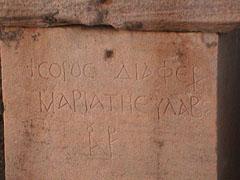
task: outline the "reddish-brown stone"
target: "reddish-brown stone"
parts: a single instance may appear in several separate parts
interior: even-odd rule
[[[4,117],[5,121],[6,175],[8,180],[21,179],[66,179],[70,180],[83,179],[98,179],[105,180],[116,179],[147,180],[163,179],[167,180],[184,179],[212,180],[217,179],[217,129],[216,125],[217,103],[217,64],[218,36],[214,34],[192,33],[168,33],[134,32],[73,28],[54,28],[52,29],[23,29],[16,31],[16,40],[5,40],[2,44],[3,94],[5,109]]]
[[[130,0],[86,0],[82,1],[72,0],[46,0],[42,1],[36,0],[9,0],[0,0],[0,24],[4,26],[29,26],[34,27],[53,26],[79,24],[91,26],[106,25],[112,26],[117,29],[127,29],[145,31],[205,31],[218,32],[227,31],[239,28],[240,24],[240,0]]]

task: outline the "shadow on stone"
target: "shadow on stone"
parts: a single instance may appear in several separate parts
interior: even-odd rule
[[[1,69],[1,65],[0,68],[0,178],[1,180],[5,180],[5,166],[4,149],[4,129],[3,116],[3,112],[4,106],[3,108],[2,93],[2,86]]]
[[[217,150],[218,154],[218,180],[240,180],[240,81],[239,83],[240,75],[240,31],[220,35],[220,39],[218,67],[218,116],[217,120],[218,130],[218,146]]]

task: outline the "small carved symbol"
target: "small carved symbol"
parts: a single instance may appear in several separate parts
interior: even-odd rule
[[[131,79],[129,74],[124,64],[123,64],[119,72],[115,78],[113,79]]]
[[[200,82],[205,79],[207,78],[202,77],[204,78],[201,78],[197,77],[197,73],[199,70],[199,68],[198,67],[194,65],[192,68],[192,81],[188,86],[192,87],[190,86],[192,86],[194,92],[196,92],[197,88],[198,87]]]
[[[173,73],[173,72],[172,68],[167,67],[166,65],[166,61],[164,61],[163,66],[159,68],[159,76],[161,76],[164,80],[165,86],[167,82],[167,78],[171,77]]]
[[[93,148],[94,148],[92,144],[93,144],[92,141],[92,134],[94,130],[93,131],[93,127],[94,123],[93,123],[89,125],[87,125],[88,135],[89,150],[89,156],[92,156],[92,152]]]
[[[113,136],[116,132],[116,129],[109,126],[108,127],[108,141],[109,153],[111,159],[112,157],[113,153],[112,150],[113,144],[116,140],[117,142],[117,139],[113,139],[112,135]]]

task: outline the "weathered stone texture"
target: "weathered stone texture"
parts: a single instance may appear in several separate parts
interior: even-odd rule
[[[2,43],[3,89],[5,129],[6,169],[7,180],[20,179],[30,180],[55,179],[92,179],[105,180],[116,179],[147,180],[163,179],[167,180],[184,179],[212,180],[217,179],[217,130],[216,126],[217,104],[217,66],[218,36],[214,34],[192,33],[163,33],[114,31],[105,29],[64,28],[34,29],[9,30],[13,32],[21,32],[14,41],[5,39]]]
[[[74,0],[0,0],[0,25],[9,26],[33,26],[37,27],[42,26],[57,26],[62,25],[77,24],[93,26],[98,25],[109,25],[119,29],[125,29],[159,31],[212,31],[216,32],[232,30],[240,26],[240,0],[155,0]]]

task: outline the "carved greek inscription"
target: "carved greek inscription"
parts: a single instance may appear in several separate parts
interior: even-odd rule
[[[120,70],[116,76],[115,79],[131,79],[129,74],[124,64],[123,64]]]
[[[121,99],[121,111],[123,112],[127,112],[126,108],[127,109],[131,110],[129,111],[132,112],[133,111],[132,100],[132,96],[130,95],[125,96],[127,95],[120,95]]]
[[[176,115],[176,112],[172,104],[172,103],[168,97],[167,99],[167,104],[164,109],[163,114],[166,114],[169,109],[170,109],[171,112],[175,115]]]
[[[108,140],[109,154],[109,155],[111,159],[113,155],[113,151],[112,148],[113,150],[113,145],[118,139],[119,138],[114,138],[114,136],[117,132],[115,128],[113,128],[110,126],[108,126]]]
[[[183,98],[178,98],[166,97],[164,96],[155,98],[150,94],[137,95],[135,94],[121,94],[113,93],[115,94],[105,93],[98,94],[96,93],[87,93],[84,91],[76,89],[68,92],[38,92],[40,106],[39,111],[43,113],[51,113],[63,111],[68,111],[74,113],[86,114],[93,113],[122,112],[120,113],[146,113],[151,112],[155,109],[158,115],[158,119],[163,116],[173,115],[174,116],[189,116],[197,118],[202,116],[201,107],[201,98],[196,96],[191,96]]]
[[[97,95],[94,95],[90,104],[90,109],[93,109],[98,106],[103,109],[104,109],[103,103],[102,103]]]
[[[69,101],[68,100],[64,95],[65,94],[61,94],[61,97],[59,101],[58,108],[59,109],[63,108],[63,107],[67,106],[68,109],[69,107],[72,111],[72,106],[71,106]]]
[[[105,130],[103,134],[105,134],[107,135],[104,142],[99,142],[97,139],[97,135],[94,134],[96,128],[97,130],[97,127],[94,127],[94,123],[92,123],[87,125],[88,139],[88,156],[91,158],[97,158],[97,155],[99,155],[103,157],[103,158],[106,157],[111,159],[113,156],[113,150],[114,144],[118,141],[116,129],[110,126],[107,126],[106,131]]]
[[[216,165],[215,146],[216,134],[214,134],[215,125],[216,77],[217,69],[215,60],[217,59],[216,49],[207,49],[203,43],[199,34],[186,34],[134,33],[122,32],[118,33],[107,30],[87,30],[80,28],[57,28],[50,32],[43,30],[39,38],[36,29],[24,30],[24,38],[18,48],[3,46],[3,62],[5,79],[3,87],[6,92],[5,97],[7,109],[6,119],[7,161],[7,174],[9,178],[30,179],[36,177],[40,179],[113,179],[184,179],[194,176],[196,179],[205,177],[206,169],[210,169]],[[86,1],[86,8],[93,17],[97,13],[93,10],[106,10],[107,6],[98,2],[111,0],[100,0]],[[192,162],[199,162],[195,165],[201,168],[199,173],[185,171]],[[21,102],[21,107],[17,106],[15,102]],[[56,42],[62,37],[63,41]],[[94,20],[91,16],[87,20]],[[84,2],[79,0],[78,5]],[[179,177],[174,176],[179,173]]]
[[[160,106],[163,100],[163,99],[162,97],[159,101],[158,97],[157,100],[155,104],[155,106],[157,110],[157,119],[160,120]]]
[[[180,99],[162,98],[157,102],[156,101],[155,107],[157,108],[158,118],[159,120],[161,117],[162,116],[172,115],[179,116],[189,116],[195,118],[199,118],[203,116],[200,106],[201,101],[199,97],[195,96],[191,96],[188,98],[189,99],[184,101],[184,100],[180,98]]]
[[[30,76],[33,77],[38,77],[42,79],[48,80],[52,80],[56,79],[60,80],[65,81],[69,78],[83,78],[91,80],[95,80],[96,78],[97,73],[97,69],[95,65],[93,63],[81,64],[77,62],[70,63],[65,61],[61,63],[57,62],[50,63],[46,61],[41,62],[39,63],[35,63],[31,58],[30,67]]]
[[[80,100],[81,96],[82,98],[82,93],[81,92],[77,90],[73,90],[72,92],[73,102],[73,109],[75,113],[76,111],[76,101]]]
[[[148,65],[146,64],[148,63],[144,63],[145,68],[144,69],[141,79],[143,80],[151,76],[152,75],[152,71]]]
[[[137,111],[142,112],[146,112],[147,114],[147,111],[145,111],[145,106],[148,105],[149,102],[148,101],[149,99],[150,98],[144,95],[141,96],[137,96],[135,99],[134,103],[134,107]]]
[[[39,99],[39,112],[44,114],[49,113],[61,113],[59,112],[73,113],[81,116],[81,122],[85,123],[84,118],[94,115],[106,114],[105,115],[118,113],[123,115],[134,116],[137,114],[146,115],[149,113],[153,113],[158,121],[163,121],[170,117],[181,120],[181,117],[187,117],[199,119],[204,115],[202,107],[203,101],[199,93],[196,93],[201,84],[200,82],[205,79],[201,75],[201,68],[195,65],[174,64],[169,60],[162,60],[157,66],[153,66],[145,62],[129,64],[127,63],[107,65],[114,70],[114,74],[107,77],[111,86],[111,82],[121,84],[125,82],[138,83],[138,85],[153,79],[157,79],[156,83],[160,83],[160,87],[164,89],[170,89],[174,82],[183,84],[186,88],[190,87],[191,93],[174,96],[165,92],[163,94],[155,92],[151,93],[142,93],[132,89],[127,92],[118,88],[113,89],[109,92],[105,90],[97,90],[91,89],[91,91],[84,89],[74,88],[63,91],[40,91],[36,93]],[[34,78],[37,77],[45,81],[59,80],[65,82],[71,80],[78,80],[78,84],[86,80],[100,80],[99,77],[104,78],[98,70],[98,66],[93,63],[81,64],[78,62],[48,62],[34,63],[31,59],[30,70],[30,77]],[[105,125],[105,130],[101,130],[100,134],[96,122],[87,121],[87,126],[83,133],[85,137],[84,144],[81,154],[90,159],[113,159],[115,152],[114,150],[119,140],[118,133],[115,127],[109,125]],[[104,76],[113,71],[106,69]]]
[[[134,68],[128,66],[124,64],[122,64],[120,69],[114,79],[126,79],[131,80],[129,79],[139,80],[143,80],[153,75],[152,72],[151,68],[146,64],[148,63],[138,64],[136,63],[134,67]],[[135,70],[130,70],[130,69],[134,69]]]
[[[93,125],[94,124],[90,125],[87,127],[88,132],[88,136],[89,150],[89,156],[92,156],[92,153],[93,149],[97,146],[93,146],[93,141],[92,137],[93,131],[93,126],[92,128]]]
[[[176,70],[175,74],[177,79],[182,82],[187,82],[188,80],[188,70],[186,66],[182,65],[183,66],[179,66]],[[195,76],[194,73],[193,76]]]
[[[42,92],[39,92],[40,107],[40,112],[45,112],[43,111],[50,112],[50,111],[54,112],[54,94],[55,93],[51,92],[50,101],[48,99],[48,102],[44,101],[42,96]]]
[[[191,96],[190,101],[190,110],[192,117],[201,117],[202,116],[202,112],[195,107],[200,103],[200,99],[199,98],[195,96]]]
[[[173,75],[173,71],[172,68],[166,66],[166,61],[164,61],[163,64],[163,66],[159,68],[159,72],[158,70],[159,74],[159,75],[162,79],[163,78],[164,83],[166,86],[167,80],[167,79],[171,77]]]
[[[196,65],[184,64],[178,65],[174,64],[172,59],[168,57],[168,60],[163,59],[157,66],[152,66],[145,62],[132,64],[125,63],[119,64],[115,64],[109,65],[110,69],[114,69],[114,74],[112,75],[112,72],[107,69],[102,71],[111,73],[106,78],[110,77],[114,80],[121,80],[122,82],[133,81],[147,81],[153,79],[157,79],[167,88],[171,88],[168,84],[169,81],[184,84],[186,88],[190,86],[195,93],[197,89],[201,84],[200,82],[208,77],[202,77],[201,68]],[[30,77],[34,78],[35,77],[46,80],[46,81],[53,80],[69,81],[70,80],[88,80],[92,81],[97,79],[102,76],[97,67],[99,67],[94,63],[86,63],[84,64],[77,61],[73,62],[69,62],[65,61],[61,62],[49,62],[45,61],[37,63],[31,58],[30,63],[27,67],[29,70]]]
[[[136,63],[135,65],[123,64],[125,63],[122,64],[118,67],[116,67],[116,73],[113,79],[116,80],[133,81],[131,80],[140,81],[145,81],[156,78],[161,80],[161,81],[165,86],[169,88],[168,86],[168,82],[173,81],[184,84],[188,87],[192,87],[194,93],[199,85],[200,81],[204,80],[206,78],[201,77],[201,72],[200,68],[195,65],[182,65],[174,66],[171,63],[164,60],[161,65],[157,66],[150,66],[146,63]]]
[[[183,115],[185,113],[189,114],[189,110],[186,105],[182,99],[180,99],[181,103],[178,114],[181,115]],[[192,106],[191,105],[191,107],[192,107]]]
[[[113,111],[113,102],[114,98],[118,95],[116,94],[104,94],[104,97],[105,95],[108,99],[109,97],[109,107],[108,108],[110,112]]]

